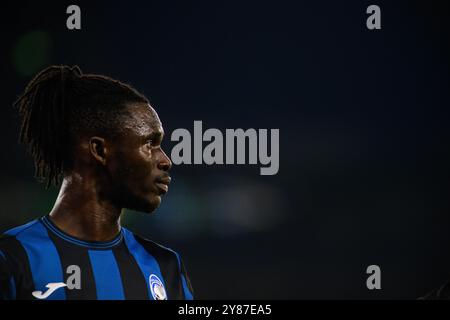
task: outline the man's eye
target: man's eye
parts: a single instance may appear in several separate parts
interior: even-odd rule
[[[148,140],[147,143],[148,145],[152,145],[153,144],[153,140]]]

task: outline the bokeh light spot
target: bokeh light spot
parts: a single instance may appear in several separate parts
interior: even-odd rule
[[[36,73],[41,68],[49,62],[50,58],[50,53],[52,41],[48,33],[40,30],[33,30],[20,37],[13,48],[12,57],[13,55],[13,62],[17,72],[22,76],[30,76]]]

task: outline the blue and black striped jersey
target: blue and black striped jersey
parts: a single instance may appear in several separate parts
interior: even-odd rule
[[[193,291],[181,257],[175,252],[154,242],[138,236],[122,227],[118,236],[110,242],[86,242],[68,235],[56,227],[46,215],[25,225],[9,230],[0,239],[0,299],[45,299],[49,300],[74,299],[89,299],[113,300],[126,299],[153,300],[176,299],[193,299]]]

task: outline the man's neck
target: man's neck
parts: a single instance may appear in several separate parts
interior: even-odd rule
[[[115,206],[110,202],[104,199],[100,199],[96,186],[86,182],[88,179],[84,179],[76,175],[64,179],[58,196],[54,206],[50,213],[50,219],[60,229],[71,236],[87,241],[108,241],[114,239],[120,231],[120,217],[122,209]]]

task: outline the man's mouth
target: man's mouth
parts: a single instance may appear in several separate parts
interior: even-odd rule
[[[167,193],[168,191],[169,185],[171,181],[171,178],[169,177],[163,177],[165,178],[156,179],[156,183],[155,183],[159,191],[163,194]]]

